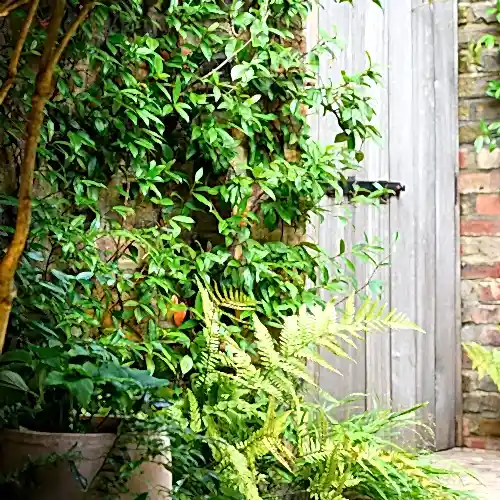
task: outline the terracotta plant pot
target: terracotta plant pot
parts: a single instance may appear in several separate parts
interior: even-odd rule
[[[127,484],[128,492],[120,497],[121,500],[134,500],[139,494],[148,493],[148,500],[169,500],[172,487],[172,475],[170,469],[171,456],[169,451],[170,447],[170,441],[166,435],[160,434],[146,436],[142,434],[138,436],[127,436],[126,453],[128,457],[131,461],[139,461],[144,460],[133,473]],[[154,445],[154,449],[158,448],[162,450],[161,454],[146,461],[143,457],[148,454],[146,445],[141,442],[145,440],[150,440]]]
[[[23,500],[82,500],[85,495],[85,488],[90,485],[99,471],[112,448],[116,438],[116,434],[91,434],[47,433],[24,430],[5,430],[0,432],[0,475],[15,473],[34,462],[36,465],[29,477],[30,482],[17,487],[12,491],[4,492],[0,485],[0,498],[13,500],[17,497]],[[60,454],[57,459],[55,454]]]

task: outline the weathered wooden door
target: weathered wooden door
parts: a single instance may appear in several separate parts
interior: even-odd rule
[[[379,236],[385,247],[391,250],[393,234],[399,233],[399,239],[391,256],[391,267],[380,271],[376,277],[385,282],[385,299],[390,306],[406,313],[426,331],[425,335],[413,332],[390,332],[369,336],[352,355],[358,363],[335,361],[344,377],[320,371],[320,385],[336,397],[344,397],[352,393],[367,393],[367,408],[377,405],[399,409],[428,401],[424,416],[434,427],[436,449],[446,449],[455,445],[458,334],[457,329],[457,284],[455,182],[457,159],[457,83],[456,0],[385,0],[383,11],[370,0],[354,0],[355,7],[326,0],[311,17],[308,29],[308,44],[314,44],[320,31],[330,32],[335,25],[347,46],[339,60],[321,62],[320,76],[323,81],[336,80],[340,69],[355,73],[367,65],[366,50],[383,75],[383,87],[373,90],[378,115],[376,123],[383,136],[383,146],[369,144],[366,149],[365,171],[357,178],[397,181],[406,186],[406,191],[381,208],[355,208],[353,226],[343,227],[335,217],[336,207],[324,205],[332,210],[315,235],[321,246],[336,254],[340,237],[352,243],[361,241],[365,232],[370,238]],[[333,116],[313,117],[313,129],[322,142],[331,143],[337,130]],[[373,270],[367,266],[359,268],[359,281],[364,282]]]

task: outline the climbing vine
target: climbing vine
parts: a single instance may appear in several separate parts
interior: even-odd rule
[[[330,186],[341,198],[345,171],[358,167],[363,142],[378,134],[370,122],[373,111],[363,90],[379,78],[372,67],[335,85],[314,86],[314,68],[322,54],[335,54],[338,40],[329,38],[307,52],[299,33],[312,4],[303,1],[233,2],[168,2],[147,9],[141,2],[126,0],[96,6],[59,66],[54,92],[47,108],[39,151],[33,225],[27,249],[18,276],[18,294],[11,331],[35,336],[41,329],[52,335],[95,336],[121,347],[136,361],[143,360],[150,368],[157,362],[176,370],[178,349],[155,341],[175,329],[181,343],[197,321],[192,313],[196,276],[206,276],[220,285],[240,288],[259,302],[260,311],[274,327],[302,304],[318,303],[317,287],[307,289],[306,281],[342,293],[350,286],[343,266],[352,264],[341,247],[334,263],[317,247],[300,239],[311,214],[320,213],[319,203]],[[2,112],[4,147],[14,149],[22,139],[32,72],[26,52],[20,64],[20,75]],[[328,148],[315,142],[308,134],[307,114],[320,110],[336,114],[341,132]],[[45,30],[32,29],[27,44],[35,54],[42,45]],[[372,249],[367,243],[355,249],[365,259]],[[4,198],[7,208],[15,199]]]
[[[500,122],[494,121],[488,123],[482,120],[481,125],[481,133],[477,138],[475,142],[475,147],[478,152],[486,146],[492,151],[498,146],[498,140],[500,137]],[[476,42],[470,45],[466,60],[479,65],[480,63],[481,55],[485,49],[491,50],[493,49],[498,50],[499,46],[499,40],[497,34],[489,33],[484,35]],[[488,82],[487,95],[496,99],[500,99],[500,80],[493,79]],[[500,2],[498,1],[486,11],[488,16],[495,16],[496,20],[500,23]]]

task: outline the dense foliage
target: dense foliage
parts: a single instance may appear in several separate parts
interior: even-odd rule
[[[62,431],[87,431],[94,417],[121,417],[123,425],[132,423],[153,431],[170,426],[176,498],[277,498],[289,492],[307,491],[315,498],[340,499],[366,495],[373,499],[456,497],[432,477],[441,472],[421,464],[418,457],[390,446],[378,434],[406,422],[406,414],[373,413],[338,424],[321,404],[306,404],[303,383],[315,383],[304,369],[304,361],[327,364],[316,350],[319,346],[346,357],[342,344],[370,329],[414,327],[404,318],[368,300],[354,313],[354,257],[373,261],[377,246],[363,241],[347,257],[343,241],[333,259],[302,236],[312,215],[321,216],[320,202],[329,187],[339,202],[343,198],[344,173],[360,166],[363,142],[379,135],[370,122],[374,113],[365,90],[379,79],[372,67],[357,75],[342,74],[341,83],[315,82],[315,70],[321,57],[336,57],[340,41],[327,36],[306,54],[301,31],[314,2],[303,0],[195,0],[152,2],[120,0],[97,3],[59,65],[56,84],[47,108],[39,150],[35,202],[30,240],[17,275],[17,296],[9,332],[9,350],[1,357],[0,385],[11,390],[3,392],[2,423]],[[34,84],[34,65],[46,35],[44,18],[30,31],[17,79],[0,114],[2,148],[15,166]],[[340,130],[327,147],[310,137],[307,114],[318,112],[335,114]],[[2,197],[5,239],[13,232],[9,223],[17,202],[14,195]],[[318,290],[330,290],[345,307],[336,320],[334,303],[325,309]],[[11,46],[0,49],[1,69],[7,66]],[[68,2],[68,22],[78,14],[78,2]],[[354,201],[373,202],[360,194]]]

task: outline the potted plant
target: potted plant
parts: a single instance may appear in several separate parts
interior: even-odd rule
[[[0,438],[0,472],[3,478],[1,489],[3,498],[44,499],[82,499],[117,440],[121,422],[141,411],[156,391],[169,383],[165,380],[153,377],[148,372],[121,365],[112,352],[101,347],[97,341],[72,339],[65,342],[52,338],[47,345],[28,344],[19,349],[6,352],[0,359],[0,376],[3,429]],[[139,460],[144,449],[136,446],[134,460]]]

